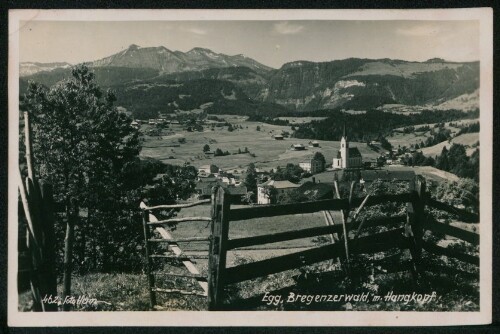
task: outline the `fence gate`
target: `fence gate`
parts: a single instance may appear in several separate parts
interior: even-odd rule
[[[182,204],[165,205],[161,205],[149,207],[142,201],[140,207],[143,211],[143,229],[145,241],[145,249],[147,261],[146,273],[148,278],[148,284],[150,299],[150,307],[153,309],[162,309],[157,304],[156,293],[174,293],[186,295],[192,295],[207,296],[209,291],[207,277],[202,275],[192,260],[202,258],[206,258],[209,256],[189,255],[183,252],[179,245],[188,242],[206,242],[210,241],[210,237],[202,237],[174,238],[171,233],[164,227],[179,223],[186,223],[198,221],[204,221],[211,222],[211,217],[193,217],[171,218],[159,221],[153,213],[154,211],[167,210],[173,211],[174,210],[210,203],[209,199],[200,201]],[[186,277],[191,278],[197,281],[199,288],[191,290],[160,287],[156,286],[156,275],[162,275],[172,277]],[[167,259],[174,260],[182,262],[187,272],[183,273],[166,272],[164,271],[159,272],[155,271],[155,260],[164,260]],[[167,245],[167,252],[163,253],[153,253],[153,249],[152,245],[162,243]]]

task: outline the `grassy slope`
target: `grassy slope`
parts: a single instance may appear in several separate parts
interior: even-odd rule
[[[449,149],[453,143],[460,144],[466,146],[468,155],[471,155],[475,149],[471,147],[475,143],[479,142],[479,133],[466,133],[453,138],[450,144],[448,141],[444,141],[433,146],[422,148],[422,152],[424,155],[433,157],[441,154],[442,150],[445,145]]]
[[[390,143],[395,147],[399,145],[408,147],[412,144],[416,144],[426,140],[430,135],[430,131],[418,131],[411,133],[406,134],[398,131],[403,131],[404,126],[399,128],[395,128],[393,136],[387,138]],[[480,120],[476,119],[466,119],[452,122],[448,122],[444,124],[445,128],[450,130],[453,136],[454,135],[459,132],[459,128],[455,126],[451,126],[450,123],[452,123],[463,126],[469,124],[476,123]],[[427,124],[423,124],[415,125],[416,130],[417,128],[427,125],[433,128],[436,123],[431,123]],[[439,155],[441,152],[439,150]]]

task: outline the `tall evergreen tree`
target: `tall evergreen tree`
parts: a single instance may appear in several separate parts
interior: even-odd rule
[[[115,201],[120,198],[125,180],[120,178],[121,171],[138,157],[140,148],[138,131],[131,126],[131,119],[126,115],[117,111],[113,105],[115,98],[111,92],[103,93],[94,81],[94,74],[84,65],[75,67],[72,71],[72,77],[64,80],[49,89],[35,83],[31,82],[23,101],[23,108],[32,115],[34,156],[40,177],[52,183],[56,202],[64,203],[66,214],[66,230],[64,288],[64,295],[70,295],[71,277],[73,258],[73,242],[76,225],[77,226],[85,247],[89,221],[94,220],[94,225],[98,226],[95,220],[105,216],[112,217],[122,208]],[[85,225],[80,217],[82,208],[87,208],[88,218]],[[97,234],[107,231],[109,236],[111,228],[101,222],[102,231],[92,231]]]
[[[258,193],[257,192],[257,174],[255,166],[252,162],[247,168],[244,184],[246,187],[248,192],[252,192],[254,194]],[[250,200],[255,201],[255,197]]]

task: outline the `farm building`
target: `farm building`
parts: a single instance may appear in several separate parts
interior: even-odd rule
[[[135,120],[131,122],[131,126],[137,129],[140,127],[140,124],[136,121]]]
[[[350,148],[348,139],[345,130],[345,125],[343,135],[341,139],[341,145],[340,149],[337,154],[336,158],[333,159],[333,163],[332,167],[335,169],[361,168],[363,166],[362,157],[360,152],[357,147]]]
[[[280,181],[270,180],[262,184],[258,185],[258,189],[257,204],[271,204],[271,199],[268,194],[267,188],[272,187],[276,189],[278,195],[282,194],[286,192],[291,191],[299,187],[299,185],[293,183],[288,181]]]
[[[293,144],[292,146],[291,144],[291,149],[294,150],[298,151],[300,150],[304,150],[306,149],[304,145],[302,144]]]
[[[231,197],[231,201],[234,203],[238,203],[241,201],[241,197],[247,193],[247,188],[244,186],[231,186],[226,184],[219,179],[215,179],[208,181],[201,179],[195,186],[195,190],[198,194],[199,198],[210,198],[211,196],[213,187],[222,187]]]
[[[314,159],[311,158],[306,161],[301,162],[299,163],[299,167],[303,169],[305,171],[314,174],[319,173],[323,171],[325,166],[324,165],[322,161]]]
[[[315,141],[313,141],[309,143],[314,147],[319,147],[319,142]]]
[[[198,176],[203,177],[207,176],[211,174],[217,173],[219,172],[219,168],[215,165],[211,164],[209,165],[203,165],[198,168]]]
[[[284,140],[284,139],[283,135],[275,135],[272,137],[276,140]]]

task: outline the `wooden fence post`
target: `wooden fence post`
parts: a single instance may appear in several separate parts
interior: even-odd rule
[[[352,180],[350,187],[349,197],[348,202],[348,207],[346,210],[342,210],[342,216],[343,234],[345,253],[346,268],[347,276],[350,277],[351,275],[350,261],[349,244],[349,231],[347,226],[347,222],[352,205],[353,198],[354,194],[354,187],[356,182]]]
[[[156,302],[156,292],[154,291],[155,283],[154,275],[152,272],[153,268],[152,267],[152,260],[150,256],[150,246],[148,241],[150,238],[150,232],[147,223],[149,220],[149,211],[144,209],[142,210],[143,220],[143,228],[145,243],[145,250],[147,262],[146,265],[146,269],[147,273],[149,290],[150,300],[150,305],[151,309],[154,309]]]
[[[24,124],[25,136],[26,158],[27,168],[28,172],[28,176],[31,180],[35,180],[33,163],[32,146],[32,139],[31,141],[32,133],[31,124],[28,112],[24,112],[24,116],[25,126]]]
[[[66,232],[64,242],[64,264],[63,287],[63,299],[71,295],[71,285],[72,265],[72,261],[74,234],[74,227],[75,223],[73,219],[73,214],[72,209],[67,207],[66,210],[67,223],[66,226]],[[63,311],[69,311],[72,305],[68,303],[63,303]]]
[[[423,234],[423,228],[425,193],[425,182],[416,177],[414,181],[410,183],[410,190],[412,194],[412,198],[411,202],[407,203],[407,221],[405,225],[405,236],[408,241],[408,245],[412,258],[413,263],[412,274],[416,282],[422,272],[421,267],[422,240]]]
[[[57,295],[57,276],[55,271],[56,269],[56,257],[54,223],[53,192],[51,184],[44,182],[41,185],[41,199],[43,204],[42,217],[41,221],[43,233],[43,260],[40,274],[41,278],[42,288],[41,294],[43,299],[44,295],[56,297]],[[58,306],[54,303],[49,303],[44,306],[45,311],[58,311]]]
[[[228,195],[223,188],[219,188],[217,192],[217,214],[214,227],[213,242],[213,255],[215,260],[212,268],[216,273],[210,273],[212,277],[212,285],[213,291],[211,303],[211,310],[220,310],[222,306],[222,301],[224,292],[226,263],[228,234],[229,230],[229,221],[230,199]]]
[[[425,179],[417,176],[415,183],[416,199],[414,203],[415,214],[415,218],[412,224],[411,223],[411,227],[415,242],[415,254],[417,263],[417,267],[420,267],[421,263],[423,228],[425,217],[425,213],[426,193],[426,186]],[[420,275],[421,273],[420,268],[417,268]]]
[[[209,248],[208,271],[208,309],[212,310],[216,308],[215,301],[216,300],[215,295],[215,285],[217,273],[217,259],[216,254],[218,245],[216,245],[215,232],[218,228],[218,213],[219,207],[218,209],[217,193],[218,187],[213,187],[211,197],[211,215],[212,219],[210,229],[210,243]]]

